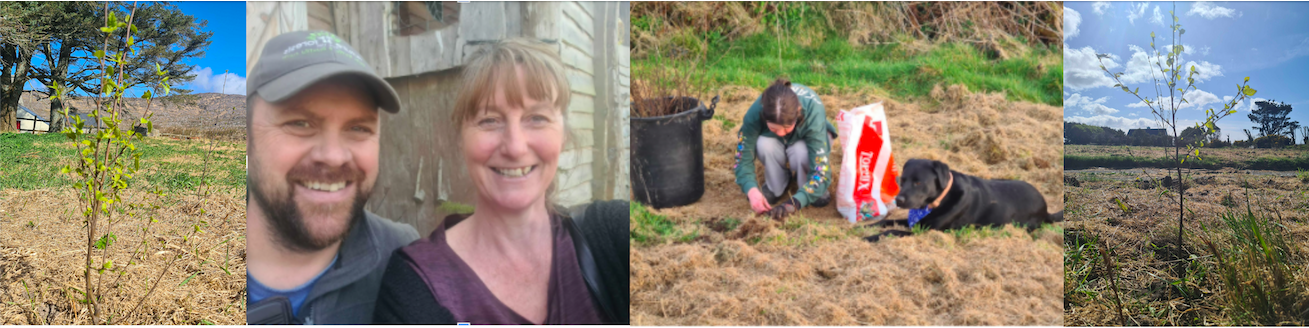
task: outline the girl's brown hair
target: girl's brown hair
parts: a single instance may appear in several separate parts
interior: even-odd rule
[[[801,113],[798,97],[795,92],[791,89],[791,82],[783,78],[779,78],[765,90],[762,96],[762,116],[766,122],[787,126],[793,125],[799,120]]]

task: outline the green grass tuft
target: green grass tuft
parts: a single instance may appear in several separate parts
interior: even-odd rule
[[[1265,213],[1254,213],[1247,202],[1247,211],[1243,213],[1229,211],[1219,215],[1226,228],[1223,232],[1231,239],[1231,243],[1221,248],[1205,237],[1204,244],[1217,260],[1217,272],[1234,319],[1238,325],[1262,325],[1303,324],[1309,317],[1309,293],[1305,282],[1298,279],[1295,275],[1305,269],[1302,263],[1295,263],[1297,251],[1288,239],[1286,228],[1272,221],[1270,216]]]
[[[636,244],[647,244],[660,243],[667,239],[677,239],[682,236],[677,236],[679,231],[674,223],[664,216],[651,213],[648,208],[638,202],[631,202],[629,212],[629,217],[631,221],[630,240]]]
[[[835,89],[841,92],[877,92],[908,100],[928,97],[934,86],[964,85],[973,91],[1004,92],[1010,100],[1018,100],[1062,106],[1063,70],[1061,61],[1048,59],[1062,56],[1058,51],[1042,47],[1034,48],[1027,57],[994,60],[969,44],[942,44],[920,55],[897,44],[877,46],[853,46],[844,38],[828,36],[824,41],[808,46],[801,46],[764,32],[730,41],[710,42],[708,61],[695,67],[695,74],[704,78],[700,84],[687,87],[702,92],[728,85],[738,85],[762,89],[781,76],[821,91]],[[690,70],[692,64],[682,60],[672,60],[655,53],[645,58],[633,59],[634,76],[657,76],[657,70]],[[1043,59],[1054,64],[1042,67]]]

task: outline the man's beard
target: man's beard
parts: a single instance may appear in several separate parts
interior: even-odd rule
[[[364,218],[363,208],[371,192],[371,188],[365,189],[363,181],[365,177],[364,173],[351,165],[334,168],[321,165],[296,166],[285,176],[286,190],[280,194],[271,186],[264,184],[264,178],[258,174],[251,174],[248,185],[253,186],[250,191],[252,197],[262,210],[268,224],[272,227],[274,240],[286,249],[298,252],[311,252],[321,250],[344,239],[358,222]],[[296,181],[339,181],[343,179],[355,184],[357,193],[346,214],[349,215],[345,228],[337,235],[315,237],[306,224],[304,214],[295,201]],[[326,208],[306,209],[313,214],[330,216],[336,214],[338,205],[331,205]],[[252,165],[251,172],[259,172],[258,168]],[[333,222],[319,222],[323,224],[330,224]]]

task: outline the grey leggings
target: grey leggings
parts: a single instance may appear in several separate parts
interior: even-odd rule
[[[781,140],[776,138],[760,136],[756,143],[756,157],[764,164],[765,172],[765,186],[767,193],[778,197],[784,193],[789,181],[793,176],[798,186],[803,186],[808,182],[810,175],[808,164],[810,160],[806,143],[798,142],[788,147],[783,144]]]

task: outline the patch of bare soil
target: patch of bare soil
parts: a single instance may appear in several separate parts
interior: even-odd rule
[[[959,240],[954,234],[933,232],[871,244],[859,238],[877,231],[847,223],[832,206],[804,209],[784,223],[755,217],[736,182],[732,170],[741,117],[762,90],[725,86],[716,114],[723,117],[705,122],[705,194],[696,204],[650,211],[666,217],[684,231],[696,232],[691,241],[632,247],[632,312],[635,325],[1000,325],[1063,325],[1061,260],[1062,237],[1005,227],[1006,236]],[[930,100],[908,104],[874,95],[821,95],[830,121],[841,111],[883,100],[890,127],[897,168],[910,158],[939,159],[958,171],[989,179],[1017,179],[1029,182],[1044,194],[1051,212],[1063,210],[1062,107],[1007,101],[1002,94],[970,93],[964,86],[937,87]],[[905,218],[906,210],[895,210],[890,218]],[[841,156],[831,157],[833,169],[840,167]],[[740,221],[734,229],[723,221]],[[841,148],[835,139],[834,152]]]
[[[118,241],[111,245],[113,269],[91,274],[93,282],[103,277],[100,319],[112,316],[113,323],[142,324],[201,324],[240,325],[245,324],[245,208],[242,189],[220,190],[203,199],[195,195],[173,195],[162,198],[139,192],[123,194],[124,200],[148,200],[162,208],[131,210],[137,217],[115,216],[122,219],[110,226]],[[82,298],[87,237],[83,218],[75,203],[77,196],[72,190],[45,190],[25,191],[10,189],[0,191],[0,325],[58,324],[63,325],[88,324],[91,312],[89,305],[78,301]],[[144,233],[140,230],[151,217],[158,220]],[[145,247],[135,256],[129,256],[136,247]],[[147,292],[149,297],[132,311]],[[198,222],[202,232],[194,231]],[[153,293],[148,292],[159,281]]]
[[[1231,211],[1243,214],[1248,210],[1271,216],[1273,223],[1283,227],[1293,248],[1291,258],[1309,264],[1309,250],[1309,184],[1283,172],[1235,170],[1189,170],[1186,185],[1185,250],[1177,247],[1178,213],[1176,185],[1172,177],[1165,179],[1165,170],[1155,169],[1111,170],[1095,169],[1068,172],[1066,227],[1070,244],[1080,238],[1097,237],[1113,248],[1120,268],[1118,286],[1122,289],[1127,325],[1232,325],[1233,317],[1224,300],[1217,273],[1199,274],[1203,268],[1213,269],[1212,253],[1204,248],[1199,236],[1210,238],[1219,247],[1230,245],[1232,240],[1223,232],[1227,229],[1219,215]],[[1096,271],[1085,283],[1074,283],[1071,277],[1065,288],[1075,296],[1070,298],[1065,310],[1066,324],[1076,326],[1122,325],[1113,298],[1111,283],[1104,272]],[[1295,278],[1309,283],[1309,274],[1302,274]]]

